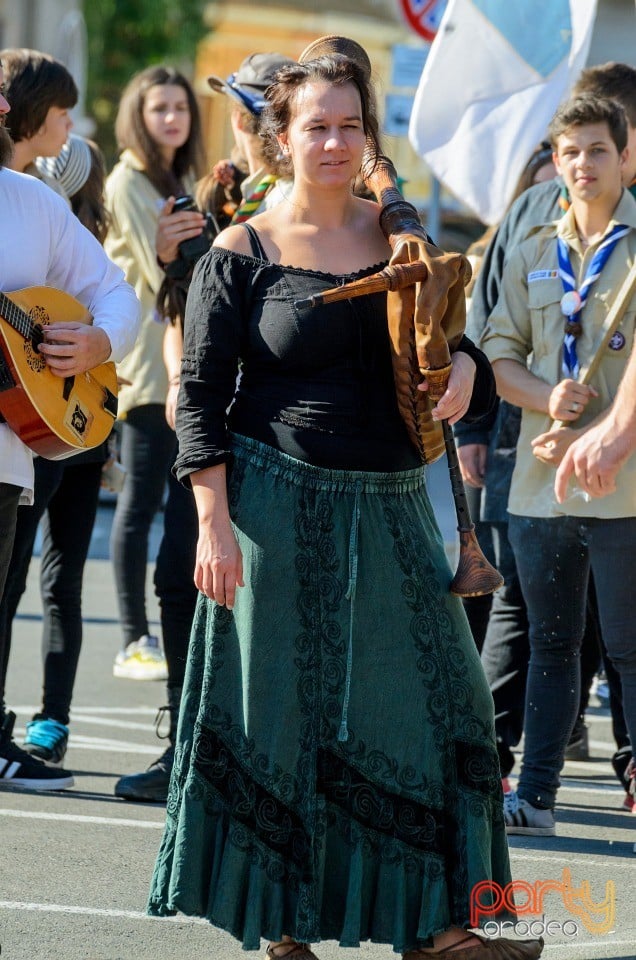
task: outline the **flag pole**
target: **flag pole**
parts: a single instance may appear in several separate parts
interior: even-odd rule
[[[439,246],[440,240],[441,214],[441,186],[440,182],[435,176],[431,174],[431,182],[430,199],[426,218],[427,232],[434,242]]]

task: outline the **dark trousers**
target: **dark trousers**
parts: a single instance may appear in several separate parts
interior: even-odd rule
[[[11,484],[0,483],[0,600],[2,597],[13,546],[19,500],[22,492],[22,488]],[[2,661],[2,652],[0,648],[0,665]]]
[[[34,506],[19,506],[13,549],[0,610],[0,703],[4,703],[4,696],[13,620],[25,587],[38,525],[42,519],[42,546],[40,582],[43,620],[42,647],[44,674],[42,714],[67,724],[82,639],[81,597],[83,573],[91,538],[96,512],[101,479],[102,462],[74,464],[67,461],[50,461],[38,456],[34,463],[35,475]]]
[[[163,404],[148,404],[129,411],[120,426],[120,461],[127,471],[122,491],[118,495],[111,534],[110,548],[123,635],[124,646],[149,633],[145,596],[149,533],[152,521],[161,505],[169,468],[175,456],[177,438],[165,420],[165,410]]]
[[[488,595],[464,598],[462,602],[477,649],[481,653],[487,631],[493,598],[492,593]],[[488,561],[496,566],[494,547],[491,529],[492,525],[479,520],[482,490],[466,484],[465,491],[468,505],[475,529],[475,533],[480,547]]]
[[[580,653],[585,629],[589,574],[593,572],[602,634],[609,658],[620,675],[626,724],[632,741],[636,732],[636,629],[633,616],[633,588],[630,573],[636,536],[636,518],[609,520],[562,517],[548,519],[510,516],[509,530],[529,619],[530,658],[525,701],[525,750],[518,791],[521,797],[539,807],[554,806],[565,749],[579,710],[580,694]]]
[[[164,511],[164,527],[156,563],[154,578],[155,591],[159,600],[163,641],[168,670],[167,690],[180,689],[183,683],[190,634],[198,593],[194,581],[194,572],[198,531],[198,520],[193,493],[169,474],[167,495]]]
[[[482,662],[494,699],[496,733],[502,776],[506,776],[513,770],[514,760],[512,748],[519,744],[523,731],[526,686],[530,649],[528,637],[528,618],[513,550],[509,540],[507,523],[492,523],[492,534],[496,565],[504,578],[504,584],[494,595],[482,653]],[[581,651],[581,689],[578,717],[582,720],[588,705],[591,682],[599,667],[603,647],[593,581],[590,576],[588,591],[585,629]],[[622,715],[619,709],[618,730]]]
[[[515,765],[512,748],[518,744],[522,736],[526,683],[529,656],[528,623],[525,602],[522,594],[513,551],[508,538],[508,523],[492,523],[491,527],[496,566],[504,578],[504,584],[493,596],[488,625],[481,654],[482,664],[493,696],[495,707],[495,726],[502,776],[507,776]]]

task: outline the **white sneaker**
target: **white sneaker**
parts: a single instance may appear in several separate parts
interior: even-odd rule
[[[506,834],[537,836],[552,836],[556,834],[554,815],[553,810],[537,808],[518,796],[517,792],[513,790],[504,795],[504,815]]]
[[[113,668],[114,677],[137,680],[166,680],[168,675],[167,663],[158,638],[151,635],[144,635],[139,640],[128,645],[125,649],[117,654]]]

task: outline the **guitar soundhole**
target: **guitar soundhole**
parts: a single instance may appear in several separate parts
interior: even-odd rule
[[[33,372],[38,373],[42,371],[46,365],[46,361],[43,355],[39,352],[38,348],[44,339],[42,328],[42,323],[48,320],[48,316],[45,310],[39,307],[35,307],[30,313],[33,323],[31,337],[24,341],[25,358],[28,365]]]

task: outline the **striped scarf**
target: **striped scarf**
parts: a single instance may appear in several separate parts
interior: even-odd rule
[[[242,223],[255,214],[263,200],[277,179],[277,176],[273,174],[266,174],[251,193],[243,200],[232,217],[232,224]]]

